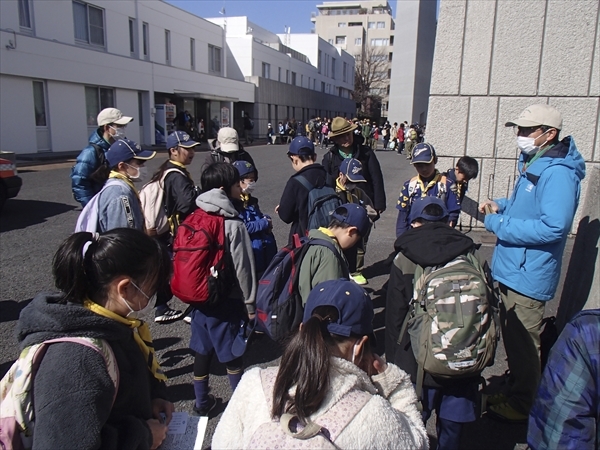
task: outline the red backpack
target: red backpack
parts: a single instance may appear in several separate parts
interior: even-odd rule
[[[174,258],[173,263],[173,276],[171,282],[172,293],[185,303],[211,305],[222,299],[227,299],[232,289],[237,283],[225,230],[224,217],[217,214],[208,213],[201,209],[197,209],[184,220],[177,230],[173,245]]]

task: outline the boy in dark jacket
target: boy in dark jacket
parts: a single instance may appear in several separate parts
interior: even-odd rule
[[[416,265],[427,267],[444,265],[458,256],[473,251],[476,247],[471,239],[447,225],[449,214],[443,201],[435,197],[423,197],[414,202],[410,217],[411,228],[396,240],[395,247],[398,252],[391,269],[386,304],[386,325],[385,352],[387,361],[397,365],[411,376],[412,382],[416,383],[417,364],[407,332],[398,345],[399,336],[413,296],[413,281]],[[479,376],[460,379],[441,379],[425,373],[423,391],[420,399],[423,405],[423,420],[427,421],[432,411],[436,410],[437,422],[438,449],[459,449],[462,424],[476,420],[476,407]]]
[[[256,177],[258,180],[258,172],[255,163],[250,155],[243,147],[240,143],[238,133],[234,128],[228,127],[224,127],[219,129],[216,141],[214,141],[214,148],[207,154],[203,166],[200,168],[202,173],[207,167],[216,162],[225,162],[232,163],[239,160],[249,162],[255,167]]]
[[[296,177],[300,175],[304,176],[309,183],[316,187],[322,187],[326,185],[333,187],[333,177],[329,177],[323,166],[315,162],[317,156],[315,152],[314,145],[308,138],[302,136],[294,138],[289,147],[288,156],[296,173],[288,181],[285,187],[279,204],[275,209],[281,219],[286,223],[291,225],[289,236],[291,242],[293,235],[306,236],[308,229],[308,198],[309,190]]]
[[[355,143],[353,131],[358,127],[341,117],[335,117],[332,122],[329,138],[334,144],[323,157],[322,164],[329,175],[334,179],[338,177],[342,161],[347,158],[355,158],[361,162],[363,169],[363,175],[366,180],[362,188],[372,201],[375,208],[380,215],[386,208],[386,199],[382,171],[378,160],[374,152],[369,147]]]
[[[264,271],[277,252],[277,245],[272,230],[272,218],[263,214],[259,208],[258,199],[252,195],[256,182],[255,167],[247,161],[236,161],[232,164],[238,171],[240,178],[240,186],[242,191],[241,200],[241,209],[239,217],[243,220],[250,237],[255,260],[255,266],[258,280]]]
[[[463,156],[458,160],[455,169],[450,169],[444,174],[452,183],[450,188],[456,195],[461,205],[469,186],[468,185],[469,181],[476,178],[479,172],[479,168],[477,160],[468,156]],[[456,223],[450,225],[456,226]]]
[[[409,218],[413,202],[418,198],[431,196],[439,198],[443,201],[449,213],[449,223],[456,224],[460,210],[460,203],[456,194],[451,188],[452,183],[446,176],[442,174],[436,169],[437,159],[434,147],[430,144],[426,143],[421,143],[414,147],[411,164],[413,164],[418,175],[412,178],[404,183],[400,194],[397,203],[398,214],[396,226],[396,236],[398,237],[409,229],[410,225]]]

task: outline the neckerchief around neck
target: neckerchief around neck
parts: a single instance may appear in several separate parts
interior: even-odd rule
[[[85,299],[83,305],[85,308],[99,315],[116,321],[133,329],[133,333],[134,339],[143,355],[150,371],[156,379],[163,381],[167,380],[155,356],[155,352],[150,331],[147,323],[137,319],[133,319],[125,318],[95,303],[88,299]]]
[[[115,178],[124,181],[133,191],[138,198],[139,200],[139,196],[137,190],[134,185],[130,178],[125,175],[124,175],[119,172],[112,170],[111,171],[109,175],[109,178]]]
[[[436,170],[434,178],[425,186],[420,176],[419,176],[417,180],[421,189],[421,196],[425,198],[427,191],[437,184],[440,180],[441,178],[441,174]]]

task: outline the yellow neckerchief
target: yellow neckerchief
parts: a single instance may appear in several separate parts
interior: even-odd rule
[[[337,178],[336,181],[336,192],[343,193],[345,196],[348,203],[353,203],[353,193],[349,190],[345,186],[341,184],[339,178]]]
[[[111,170],[110,175],[109,173],[109,178],[114,178],[119,179],[125,182],[132,190],[135,194],[139,201],[139,196],[137,190],[135,186],[129,177],[121,173],[114,170]]]
[[[138,345],[143,356],[148,365],[148,368],[152,373],[156,379],[163,381],[167,380],[155,356],[155,352],[150,331],[147,323],[137,319],[133,319],[125,318],[95,303],[88,299],[85,299],[83,305],[87,309],[101,316],[112,319],[133,329],[134,340]]]
[[[417,181],[421,189],[421,196],[425,198],[427,191],[438,183],[442,177],[442,176],[437,169],[436,169],[434,178],[425,186],[419,174],[418,178],[417,176]]]
[[[177,161],[169,160],[173,165],[180,167],[185,170],[184,174],[186,174],[189,179],[193,182],[193,181],[187,169],[186,165]]]
[[[246,193],[241,193],[241,199],[243,203],[244,208],[247,208],[251,197],[251,195]]]
[[[335,240],[337,244],[337,240],[335,236],[332,231],[325,227],[319,227],[318,230],[319,231]]]

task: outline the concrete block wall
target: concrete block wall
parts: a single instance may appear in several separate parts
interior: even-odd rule
[[[586,161],[588,174],[600,166],[600,7],[598,0],[530,0],[523,2],[508,0],[440,0],[440,7],[430,92],[426,140],[434,145],[439,155],[439,168],[453,167],[460,156],[468,155],[478,159],[480,166],[480,176],[471,183],[461,218],[462,227],[483,227],[476,205],[487,197],[495,198],[510,195],[515,181],[518,153],[514,131],[504,126],[505,122],[517,117],[524,108],[535,103],[551,104],[562,112],[564,125],[561,136],[572,135]],[[588,183],[599,183],[598,177],[586,177],[582,185],[580,206],[585,203],[587,192],[598,192],[588,188]],[[581,206],[574,220],[573,232],[581,218]]]

